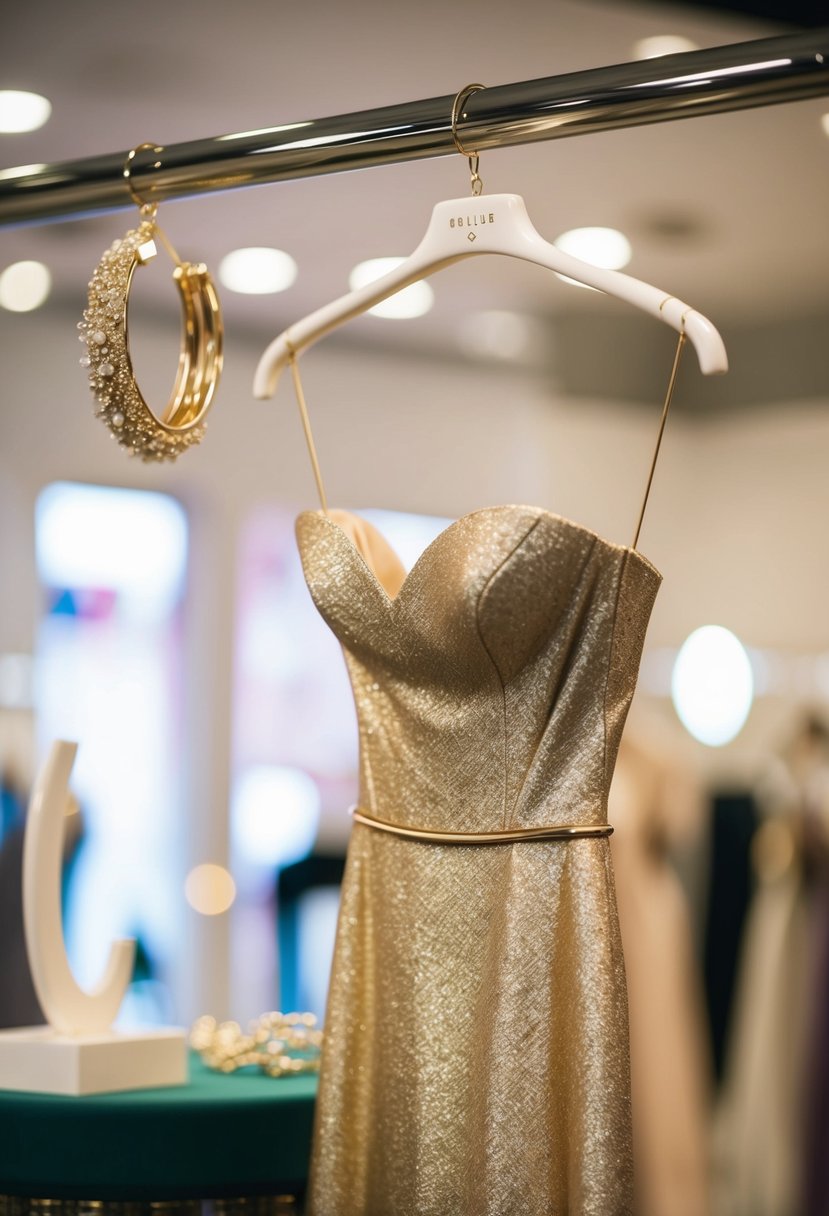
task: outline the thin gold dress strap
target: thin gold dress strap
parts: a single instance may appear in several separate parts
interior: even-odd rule
[[[306,403],[300,376],[296,352],[290,342],[287,341],[291,371],[305,438],[323,512],[328,515],[328,505]]]
[[[680,331],[669,380],[654,451],[646,486],[633,541],[632,548],[636,550],[651,488],[669,409],[673,395],[682,352],[686,342],[686,336],[684,328],[685,315],[682,317],[682,330]],[[673,297],[668,296],[663,300],[660,309]]]
[[[439,844],[493,844],[548,840],[564,841],[577,838],[609,837],[615,831],[609,824],[588,824],[554,825],[531,828],[506,829],[501,831],[476,833],[444,832],[396,825],[367,814],[358,807],[353,807],[351,811],[354,822],[400,837]]]

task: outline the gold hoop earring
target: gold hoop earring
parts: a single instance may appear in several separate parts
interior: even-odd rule
[[[173,460],[204,437],[206,417],[220,377],[223,360],[223,326],[217,294],[205,265],[182,261],[156,221],[157,205],[148,203],[136,193],[131,175],[136,153],[149,148],[158,154],[162,149],[152,144],[141,144],[127,155],[123,173],[132,200],[140,207],[141,223],[105,251],[89,282],[88,304],[78,328],[87,353],[79,361],[87,369],[97,413],[126,452],[147,461]],[[173,279],[180,294],[183,316],[183,340],[176,380],[171,397],[159,416],[151,410],[135,380],[129,345],[128,300],[135,270],[157,256],[156,237],[161,241],[174,263]]]

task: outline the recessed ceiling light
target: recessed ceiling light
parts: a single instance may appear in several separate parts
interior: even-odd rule
[[[822,127],[825,135],[829,138],[829,113],[827,113],[822,116],[821,121]]]
[[[35,93],[13,90],[0,90],[0,133],[21,133],[35,130],[43,126],[51,115],[52,107],[47,98]]]
[[[231,290],[243,294],[273,294],[286,290],[295,282],[298,271],[297,264],[289,254],[281,250],[267,247],[248,247],[235,250],[224,257],[219,266],[219,277],[222,284]]]
[[[583,261],[602,268],[617,270],[628,264],[632,255],[632,248],[627,238],[619,230],[603,227],[586,227],[567,231],[555,239],[555,245],[564,252]],[[559,275],[563,280],[581,287],[588,286],[565,275]]]
[[[569,230],[560,235],[554,242],[559,249],[581,260],[606,269],[620,269],[629,263],[632,255],[632,249],[630,243],[623,233],[615,229],[606,227],[586,227]]]
[[[405,288],[368,310],[372,315],[389,319],[401,319],[412,318],[423,315],[434,306],[434,294],[429,284],[421,280]],[[403,263],[405,259],[401,257],[387,257],[367,260],[355,266],[349,277],[349,285],[352,290],[357,290],[382,277]]]
[[[51,286],[51,276],[47,267],[38,261],[21,261],[8,266],[0,275],[0,307],[15,312],[29,312],[41,306],[48,297]]]
[[[699,50],[698,44],[683,36],[667,34],[648,37],[634,43],[633,52],[635,59],[647,59]]]

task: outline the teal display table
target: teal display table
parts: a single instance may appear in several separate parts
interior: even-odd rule
[[[313,1075],[273,1079],[249,1070],[224,1076],[207,1070],[197,1056],[191,1056],[188,1086],[83,1097],[47,1096],[0,1090],[0,1212],[24,1210],[9,1197],[112,1201],[124,1203],[299,1195],[305,1188],[317,1078]],[[231,1211],[225,1203],[213,1207]]]

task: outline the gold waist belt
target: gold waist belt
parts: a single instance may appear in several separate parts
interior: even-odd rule
[[[555,825],[527,828],[519,828],[488,832],[447,832],[401,826],[387,822],[366,814],[359,807],[353,807],[352,814],[354,821],[369,827],[401,837],[440,844],[492,844],[547,840],[567,840],[579,838],[609,837],[613,832],[613,827],[606,824],[587,824]]]

